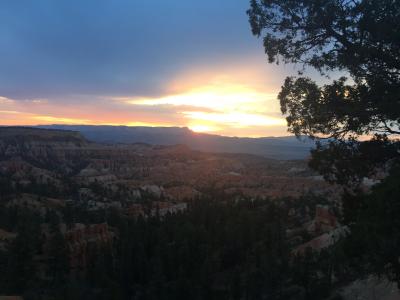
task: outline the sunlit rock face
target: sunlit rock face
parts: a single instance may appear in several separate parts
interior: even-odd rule
[[[211,153],[195,151],[184,145],[150,145],[141,143],[137,144],[102,144],[89,142],[78,133],[70,131],[18,128],[0,128],[0,175],[6,176],[10,181],[10,185],[27,194],[33,194],[44,189],[53,198],[59,197],[81,202],[95,209],[103,208],[118,202],[123,209],[143,199],[184,202],[214,191],[221,195],[221,199],[242,198],[253,198],[299,197],[305,193],[330,193],[333,198],[337,195],[335,187],[329,186],[324,182],[313,180],[314,173],[308,169],[306,161],[280,161],[253,155],[228,153]]]

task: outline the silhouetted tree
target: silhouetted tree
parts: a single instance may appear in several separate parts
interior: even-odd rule
[[[48,243],[48,251],[47,255],[49,256],[49,273],[51,280],[53,286],[58,289],[62,289],[64,283],[68,276],[69,266],[69,255],[66,242],[63,234],[60,230],[60,221],[58,216],[54,212],[50,214],[50,237]]]
[[[265,52],[270,63],[277,62],[301,64],[300,76],[310,67],[315,68],[324,76],[332,71],[341,72],[352,80],[343,77],[321,87],[308,77],[287,77],[278,96],[282,113],[286,115],[289,131],[298,136],[307,135],[317,140],[317,147],[312,152],[311,167],[323,174],[326,180],[339,183],[347,187],[344,199],[345,221],[351,225],[351,238],[344,250],[359,264],[367,266],[367,270],[380,274],[384,273],[400,283],[399,253],[400,248],[399,239],[400,225],[395,216],[399,206],[398,186],[400,186],[400,174],[398,170],[400,159],[400,58],[400,1],[380,0],[251,0],[248,12],[253,34],[264,39]],[[359,188],[365,177],[374,177],[378,172],[386,173],[387,177],[382,183],[374,188],[371,195],[363,195]],[[305,281],[310,276],[303,276]],[[320,141],[327,138],[327,142]]]
[[[40,221],[38,216],[28,211],[24,211],[19,217],[17,229],[18,234],[8,249],[8,260],[5,272],[7,284],[6,292],[19,294],[34,287],[34,283],[37,279],[37,266],[34,259],[40,248],[41,241],[40,236]]]
[[[329,143],[319,143],[313,154],[311,166],[321,172],[328,179],[353,186],[360,182],[362,178],[376,171],[377,166],[382,166],[389,161],[399,161],[399,142],[386,137],[400,134],[400,22],[400,2],[389,0],[302,0],[298,1],[276,0],[251,0],[251,7],[248,11],[253,34],[264,38],[264,46],[269,62],[278,62],[303,64],[302,72],[309,65],[324,74],[330,71],[341,71],[353,80],[348,82],[345,77],[321,87],[310,79],[304,77],[296,78],[290,77],[286,79],[279,95],[282,113],[286,114],[289,131],[297,135],[307,135],[313,137],[332,137]],[[360,137],[375,136],[369,141],[360,142],[356,139]]]

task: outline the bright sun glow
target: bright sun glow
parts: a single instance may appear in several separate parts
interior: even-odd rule
[[[190,119],[206,121],[218,124],[222,124],[237,128],[253,126],[274,126],[285,125],[285,120],[279,118],[275,118],[261,115],[240,113],[209,113],[193,111],[194,112],[183,112],[186,117]]]
[[[219,128],[212,126],[201,124],[193,124],[188,126],[192,131],[201,133],[206,132],[214,132],[219,130]]]
[[[238,129],[238,128],[282,126],[286,125],[285,119],[279,117],[271,116],[271,114],[278,115],[279,111],[277,104],[275,93],[266,93],[244,85],[227,83],[221,83],[207,85],[190,89],[185,92],[156,98],[115,98],[115,100],[132,105],[147,106],[158,106],[165,105],[174,107],[187,123],[186,123],[189,128],[196,132],[211,132],[222,131],[226,128]]]

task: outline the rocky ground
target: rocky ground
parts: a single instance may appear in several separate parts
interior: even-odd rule
[[[328,185],[307,168],[307,161],[282,161],[244,154],[217,154],[194,151],[184,145],[166,146],[158,146],[142,144],[122,145],[123,144],[110,145],[91,143],[86,140],[78,133],[70,131],[49,130],[25,128],[0,128],[0,174],[7,177],[14,188],[18,186],[27,193],[46,187],[50,197],[60,195],[68,199],[85,201],[91,204],[119,202],[124,206],[141,200],[144,196],[173,201],[184,201],[212,191],[219,193],[222,197],[263,198],[286,197],[299,197],[304,194],[329,195],[334,198],[337,188]]]

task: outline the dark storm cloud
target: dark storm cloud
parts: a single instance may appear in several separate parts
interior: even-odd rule
[[[225,63],[262,50],[260,44],[251,36],[245,12],[248,6],[248,0],[210,0],[194,1],[172,0],[35,0],[1,0],[0,5],[0,95],[16,99],[39,98],[62,99],[71,95],[136,95],[147,96],[163,94],[168,86],[169,80],[179,72],[199,65]]]

